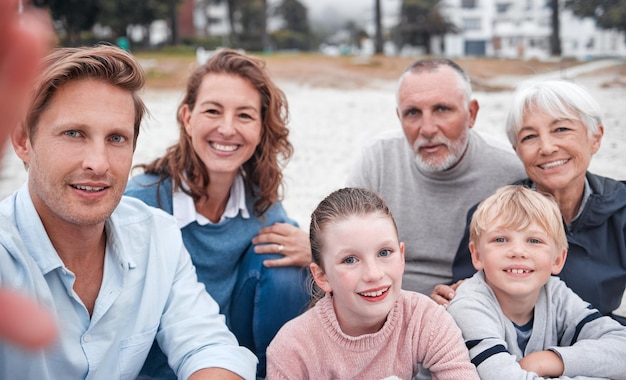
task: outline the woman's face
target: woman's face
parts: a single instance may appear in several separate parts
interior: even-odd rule
[[[603,133],[603,129],[601,125],[597,134],[590,137],[584,124],[579,119],[562,119],[556,118],[545,112],[525,110],[522,127],[517,137],[517,145],[515,149],[525,168],[527,175],[537,186],[538,190],[553,194],[571,186],[579,186],[583,183],[592,155],[598,151]]]
[[[196,104],[193,110],[186,106],[182,109],[182,117],[185,129],[191,138],[193,147],[195,151],[201,159],[212,177],[222,174],[234,176],[242,165],[251,158],[261,139],[262,129],[261,96],[255,87],[245,79],[235,75],[208,73],[203,79],[199,88]]]

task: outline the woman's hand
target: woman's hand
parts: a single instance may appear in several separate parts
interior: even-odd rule
[[[270,260],[265,260],[263,264],[267,267],[294,266],[307,267],[311,261],[311,251],[309,238],[308,234],[299,228],[290,224],[284,223],[275,223],[274,225],[262,228],[259,233],[251,242],[257,246],[254,247],[255,253],[261,254],[274,253],[279,253],[285,256],[283,258]]]
[[[430,298],[438,304],[447,307],[450,301],[455,297],[456,293],[455,291],[458,287],[464,280],[460,280],[451,285],[443,284],[436,285],[431,294]]]

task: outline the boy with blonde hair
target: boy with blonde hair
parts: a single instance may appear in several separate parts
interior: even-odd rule
[[[626,328],[610,318],[603,316],[569,289],[558,277],[567,256],[567,242],[559,209],[552,198],[521,186],[505,186],[481,203],[473,216],[470,226],[470,249],[473,265],[479,271],[458,288],[457,295],[449,305],[448,310],[461,329],[472,360],[478,370],[481,379],[539,379],[545,377],[569,378],[577,376],[626,379]]]

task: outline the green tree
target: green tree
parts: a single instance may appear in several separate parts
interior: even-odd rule
[[[273,14],[282,18],[285,23],[285,29],[298,32],[305,34],[309,34],[308,10],[299,0],[282,0],[274,10]]]
[[[400,21],[396,29],[399,46],[407,44],[415,46],[424,46],[428,55],[431,51],[430,43],[431,37],[457,31],[455,25],[447,20],[440,12],[438,7],[441,0],[403,0],[401,6],[401,13]]]
[[[280,17],[284,22],[284,27],[272,34],[278,48],[285,49],[295,49],[308,50],[310,47],[310,32],[308,18],[308,10],[299,0],[284,0],[274,8],[273,15]]]
[[[67,36],[67,40],[71,46],[79,44],[80,35],[82,31],[91,29],[95,23],[100,12],[100,4],[99,0],[36,0],[32,3],[36,6],[49,9],[52,19],[60,23]]]
[[[571,9],[575,15],[582,17],[590,17],[594,19],[601,28],[608,29],[616,29],[622,31],[626,31],[626,1],[622,0],[565,0],[565,7]]]
[[[146,26],[158,19],[169,19],[174,38],[172,42],[176,43],[177,24],[176,26],[177,7],[183,0],[35,0],[35,5],[48,8],[53,19],[61,23],[68,36],[68,41],[71,46],[80,43],[79,37],[82,32],[89,31],[97,23],[110,27],[117,36],[125,36],[129,25],[142,25]]]
[[[183,0],[98,0],[100,4],[100,12],[98,16],[97,21],[112,28],[116,35],[121,36],[125,36],[129,25],[142,25],[147,28],[154,20],[161,19],[168,20],[172,34],[171,44],[178,44],[177,9]]]
[[[263,51],[268,45],[266,28],[267,0],[238,0],[238,6],[237,13],[239,17],[239,23],[242,29],[238,36],[238,46],[244,49],[254,51]]]

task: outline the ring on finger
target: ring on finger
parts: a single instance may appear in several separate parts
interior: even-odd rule
[[[280,244],[278,246],[278,252],[282,253],[284,249],[284,245]]]

